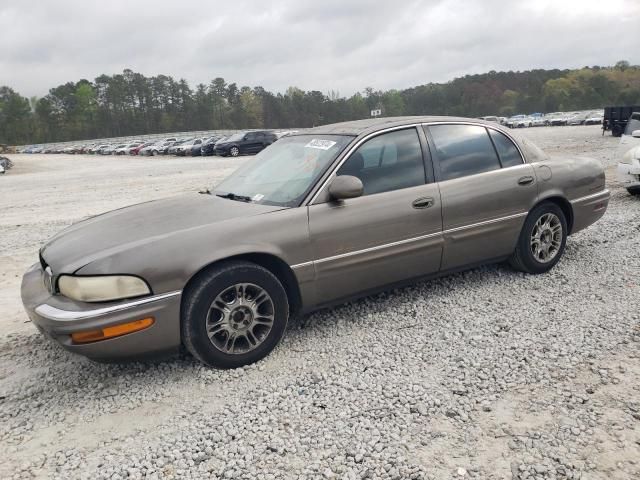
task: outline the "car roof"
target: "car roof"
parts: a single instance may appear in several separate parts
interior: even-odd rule
[[[305,131],[294,134],[295,135],[322,134],[345,135],[356,136],[369,133],[388,128],[419,123],[444,122],[471,122],[486,125],[496,129],[496,124],[479,119],[461,117],[443,116],[405,116],[403,117],[389,117],[370,119],[357,120],[326,125],[312,128]]]

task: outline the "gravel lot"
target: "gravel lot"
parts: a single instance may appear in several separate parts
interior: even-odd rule
[[[615,184],[612,155],[618,139],[601,135],[598,127],[531,128],[523,132],[552,154],[563,153],[592,156],[606,164],[612,196],[608,212],[597,224],[569,239],[564,259],[551,273],[535,277],[518,273],[503,265],[489,266],[372,297],[291,322],[284,341],[269,357],[255,365],[234,371],[211,371],[187,356],[159,363],[101,365],[69,354],[38,335],[22,310],[18,291],[22,272],[37,259],[37,250],[43,241],[63,227],[82,218],[133,203],[198,189],[219,180],[245,159],[99,157],[51,155],[10,155],[16,167],[0,179],[2,199],[0,258],[0,437],[0,478],[231,478],[548,479],[640,479],[640,254],[640,202]]]

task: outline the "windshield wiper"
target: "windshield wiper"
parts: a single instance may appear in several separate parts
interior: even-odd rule
[[[239,195],[229,192],[230,193],[222,194],[216,194],[217,197],[224,198],[239,201],[247,202],[251,202],[252,201],[251,197],[247,196]]]

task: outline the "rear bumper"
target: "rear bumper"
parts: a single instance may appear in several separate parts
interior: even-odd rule
[[[607,209],[610,198],[610,193],[608,189],[594,194],[572,200],[571,203],[573,211],[573,226],[571,234],[581,230],[594,223],[603,216]]]
[[[45,287],[42,267],[37,262],[24,275],[21,288],[22,301],[29,317],[40,332],[51,338],[70,351],[98,361],[121,361],[163,356],[176,352],[180,345],[180,291],[168,293],[126,301],[95,304],[76,302],[59,295],[51,295]],[[153,316],[154,324],[146,329],[118,337],[91,343],[74,344],[70,335],[75,332],[93,330]]]

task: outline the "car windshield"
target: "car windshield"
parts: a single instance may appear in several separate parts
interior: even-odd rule
[[[338,135],[300,135],[283,138],[262,151],[233,173],[213,190],[216,195],[255,203],[288,207],[297,207],[316,182],[342,150],[354,139],[350,136]]]

